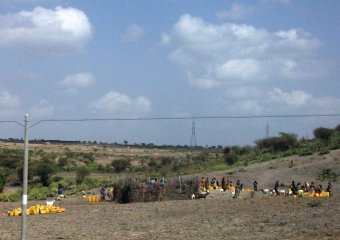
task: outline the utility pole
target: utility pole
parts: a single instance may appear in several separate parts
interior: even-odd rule
[[[22,204],[21,233],[21,240],[25,240],[26,230],[26,222],[27,212],[26,214],[27,209],[28,197],[27,193],[28,177],[28,124],[28,120],[29,114],[25,114],[24,135],[24,159],[23,178],[23,187]]]

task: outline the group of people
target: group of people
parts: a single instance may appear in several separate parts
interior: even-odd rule
[[[209,189],[209,188],[216,189],[221,189],[224,191],[228,190],[229,189],[234,189],[239,188],[237,189],[242,190],[243,186],[243,184],[241,184],[240,180],[237,180],[237,181],[234,187],[233,182],[233,181],[229,179],[225,179],[225,177],[222,178],[220,182],[215,178],[215,177],[210,180],[209,177],[203,177],[200,179],[199,188],[201,191],[205,191]]]
[[[205,191],[209,189],[222,189],[223,191],[230,190],[235,190],[235,195],[237,196],[243,188],[243,184],[238,179],[234,186],[232,180],[222,177],[220,183],[215,177],[210,180],[209,177],[201,177],[199,185],[199,191]],[[293,180],[291,184],[288,187],[293,195],[297,195],[301,192],[310,192],[319,194],[324,190],[331,195],[333,186],[329,180],[328,184],[325,190],[321,184],[317,184],[313,182],[310,183],[306,182],[303,184],[297,183]],[[278,179],[274,185],[274,192],[276,195],[280,195],[279,188],[286,187],[285,183],[280,183]],[[257,180],[254,180],[252,184],[253,186],[253,191],[256,192],[259,190],[259,184]]]
[[[144,201],[147,197],[154,196],[157,202],[162,197],[160,196],[165,194],[165,182],[164,178],[159,179],[155,178],[150,178],[145,182],[141,182],[138,178],[132,182],[121,185],[114,184],[111,188],[101,187],[99,193],[100,197],[100,201],[116,201],[118,197],[118,199],[122,198],[124,202],[129,202],[136,198],[139,198]],[[124,200],[125,197],[128,200]]]
[[[292,193],[292,195],[298,195],[301,193],[305,192],[309,192],[319,194],[324,190],[322,184],[315,184],[313,181],[309,184],[308,182],[304,182],[304,184],[302,184],[299,182],[297,183],[293,180],[289,187],[289,188]],[[274,187],[274,191],[276,195],[279,195],[279,187],[285,185],[279,183],[279,181],[278,179],[275,183]],[[329,195],[332,195],[332,191],[333,185],[332,187],[331,181],[329,181],[326,189],[325,190],[325,191],[329,193]]]

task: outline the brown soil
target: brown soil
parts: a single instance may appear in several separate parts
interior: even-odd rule
[[[230,195],[214,190],[206,200],[188,200],[126,204],[122,205],[107,202],[99,203],[90,203],[83,199],[66,199],[57,203],[66,208],[66,213],[28,216],[27,233],[26,239],[236,239],[240,240],[249,239],[339,239],[340,235],[340,199],[339,195],[328,198],[306,198],[270,197],[258,192],[252,199],[248,193],[242,192],[240,198],[234,200]],[[20,239],[20,217],[9,217],[5,215],[6,210],[17,207],[18,203],[1,203],[0,230],[0,239]]]
[[[66,208],[66,213],[28,216],[27,239],[236,239],[240,240],[249,239],[340,239],[340,192],[339,182],[334,182],[334,196],[327,198],[308,198],[276,197],[257,192],[253,198],[246,192],[242,192],[239,198],[233,199],[229,193],[224,193],[214,189],[206,200],[182,200],[158,202],[121,204],[107,202],[97,203],[90,203],[83,199],[77,198],[66,198],[56,204]],[[276,180],[286,183],[296,180],[301,182],[308,181],[315,181],[326,187],[326,183],[315,179],[317,172],[325,168],[331,168],[339,174],[340,149],[323,156],[317,155],[302,157],[290,157],[241,168],[237,168],[222,172],[209,173],[203,176],[215,177],[219,178],[223,176],[233,180],[239,179],[244,183],[246,188],[251,187],[251,183],[255,178],[260,184],[259,188],[272,187]],[[7,217],[6,212],[14,208],[20,207],[20,203],[0,203],[0,239],[19,239],[21,219],[20,217]],[[29,206],[37,203],[44,204],[44,202],[29,202]],[[288,166],[293,159],[293,167]]]

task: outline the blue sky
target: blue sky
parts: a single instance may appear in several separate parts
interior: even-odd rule
[[[46,119],[125,118],[220,116],[284,115],[291,114],[329,114],[340,113],[340,84],[339,79],[340,47],[340,2],[331,0],[260,0],[256,1],[188,0],[91,1],[87,0],[72,1],[40,0],[0,0],[0,121],[12,120],[23,122],[25,112],[30,114],[30,124]],[[107,142],[154,143],[159,144],[190,144],[192,120],[159,120],[153,121],[63,122],[43,122],[30,129],[30,138],[77,140],[93,140]],[[276,135],[280,132],[293,132],[302,137],[312,137],[312,130],[320,126],[333,127],[340,123],[340,117],[323,117],[319,118],[267,119],[196,119],[196,137],[198,145],[245,145],[265,136],[268,122],[270,135]],[[23,138],[23,129],[19,125],[3,122],[0,126],[0,138]]]

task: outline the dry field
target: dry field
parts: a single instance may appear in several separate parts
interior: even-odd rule
[[[185,157],[185,153],[179,151],[166,149],[150,148],[138,148],[126,146],[106,146],[102,145],[80,144],[43,144],[29,143],[29,150],[32,151],[44,150],[45,152],[49,152],[64,153],[68,151],[73,152],[89,153],[93,153],[96,158],[96,162],[100,164],[110,164],[112,160],[118,159],[122,157],[129,157],[133,159],[135,157],[161,157],[170,156],[176,158],[181,158]],[[11,149],[16,149],[20,148],[23,149],[23,143],[0,142],[0,147],[3,147]]]
[[[107,202],[101,203],[90,203],[82,199],[66,199],[59,203],[66,208],[67,213],[28,216],[27,239],[139,239],[236,239],[240,240],[251,239],[340,239],[340,199],[339,195],[328,198],[305,198],[271,197],[258,193],[252,198],[244,191],[238,199],[233,199],[230,195],[216,191],[211,194],[206,200],[188,200],[126,204],[122,205]],[[20,217],[9,217],[5,215],[6,210],[17,207],[17,203],[1,203],[0,230],[0,240],[19,239],[20,235]]]
[[[218,191],[213,191],[206,200],[183,200],[141,203],[120,204],[108,202],[98,203],[90,203],[80,198],[66,198],[56,204],[66,208],[66,213],[28,216],[27,239],[190,239],[236,239],[240,240],[249,239],[340,239],[340,185],[338,181],[334,183],[334,196],[327,198],[300,198],[267,196],[259,192],[252,198],[248,192],[242,192],[240,198],[234,199],[229,194]],[[260,183],[259,188],[272,188],[276,180],[286,183],[296,180],[301,182],[308,181],[315,181],[326,187],[326,182],[321,182],[315,179],[317,172],[325,168],[331,168],[339,174],[340,150],[336,150],[326,155],[315,155],[303,157],[289,157],[221,172],[207,173],[203,176],[215,177],[219,178],[223,176],[233,180],[240,179],[247,187],[251,187],[251,182],[255,179]],[[0,203],[0,240],[20,239],[20,217],[7,217],[6,212],[16,207],[20,207],[20,203]],[[29,206],[38,203],[42,204],[45,202],[29,202]],[[293,160],[293,167],[288,165]]]

